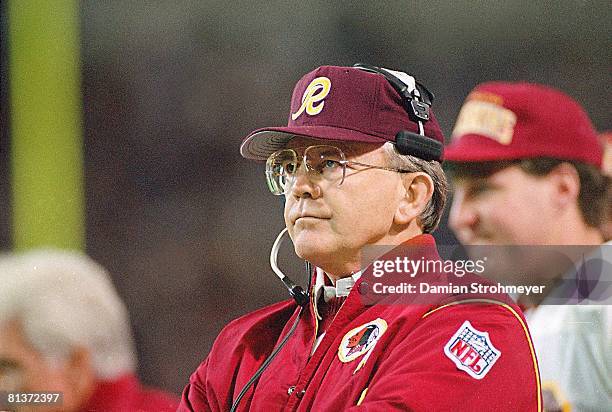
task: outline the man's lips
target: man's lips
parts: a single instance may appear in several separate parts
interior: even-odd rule
[[[298,216],[294,223],[296,223],[300,220],[325,220],[328,218],[325,218],[317,216],[306,215],[304,216]]]
[[[311,220],[326,220],[330,218],[326,217],[325,217],[319,214],[311,213],[303,213],[296,216],[292,219],[292,223],[295,224],[300,220],[306,221]]]

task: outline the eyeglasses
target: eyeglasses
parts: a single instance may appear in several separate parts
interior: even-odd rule
[[[347,160],[345,154],[338,147],[327,145],[316,145],[304,148],[282,149],[270,155],[266,163],[266,178],[269,189],[275,195],[287,194],[292,188],[296,180],[299,169],[303,164],[312,177],[317,179],[321,178],[329,182],[337,182],[338,187],[342,184],[346,176],[346,167],[355,165],[401,173],[408,173],[413,171],[394,168],[378,166]],[[303,150],[303,155],[297,154]]]

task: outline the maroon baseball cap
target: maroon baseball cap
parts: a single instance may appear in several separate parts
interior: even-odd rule
[[[453,162],[479,162],[544,157],[575,161],[595,166],[600,168],[602,163],[602,149],[597,135],[587,114],[579,104],[567,95],[555,89],[538,84],[505,82],[489,82],[477,86],[467,97],[457,119],[451,138],[451,142],[445,149],[445,160]]]
[[[396,134],[402,130],[418,133],[418,124],[410,119],[403,105],[402,98],[382,74],[374,73],[351,67],[323,66],[310,72],[301,78],[296,85],[293,92],[288,123],[287,127],[269,127],[256,130],[250,133],[243,142],[240,149],[241,155],[248,159],[265,160],[274,152],[285,147],[288,141],[297,136],[330,140],[375,143],[394,142]],[[430,120],[424,123],[424,132],[426,136],[444,143],[444,138],[434,114],[430,110]]]

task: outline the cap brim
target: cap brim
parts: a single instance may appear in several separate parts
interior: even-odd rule
[[[445,161],[459,163],[478,163],[482,162],[516,160],[543,157],[572,160],[594,165],[600,169],[601,163],[597,161],[597,156],[592,159],[585,156],[580,157],[574,156],[568,156],[567,149],[562,146],[552,146],[544,142],[539,142],[529,145],[521,145],[514,142],[509,145],[504,145],[485,136],[477,134],[465,134],[445,148]]]
[[[515,150],[509,150],[508,146],[499,143],[489,138],[475,134],[467,134],[462,136],[455,142],[445,147],[444,156],[445,161],[461,163],[472,163],[494,161],[513,160],[528,156]]]
[[[256,130],[247,136],[241,145],[240,152],[243,157],[248,159],[264,161],[274,152],[284,148],[289,141],[295,137],[305,137],[317,139],[340,141],[347,141],[371,143],[383,143],[390,140],[383,136],[378,136],[367,134],[354,130],[328,126],[301,126],[297,127],[277,127],[265,128]]]

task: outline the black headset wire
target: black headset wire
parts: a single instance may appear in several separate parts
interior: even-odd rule
[[[301,315],[303,311],[303,307],[299,306],[299,311],[297,316],[289,332],[283,339],[280,343],[272,352],[241,390],[234,402],[231,408],[230,412],[235,412],[240,402],[244,396],[250,388],[259,378],[267,368],[287,342],[294,332],[299,322]]]
[[[235,412],[240,402],[250,388],[259,378],[275,358],[282,348],[283,348],[295,331],[300,320],[303,312],[306,305],[298,305],[298,313],[295,320],[288,333],[271,353],[244,386],[234,401],[230,410],[230,412]],[[312,283],[312,267],[309,261],[305,262],[307,272],[309,277],[308,290],[310,291]]]

